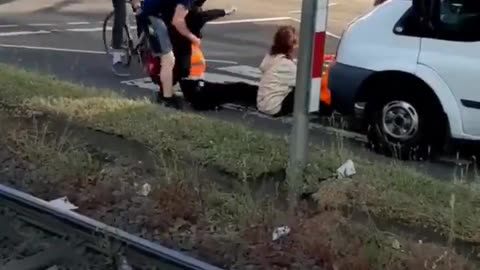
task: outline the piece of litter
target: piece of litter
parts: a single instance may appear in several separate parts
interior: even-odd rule
[[[272,240],[275,241],[289,234],[290,232],[290,228],[287,226],[283,226],[275,229],[272,234]]]
[[[132,270],[133,268],[129,265],[127,260],[126,258],[122,256],[120,260],[120,264],[118,270]]]
[[[151,191],[151,186],[147,183],[145,183],[138,192],[138,194],[144,196],[148,196]]]
[[[392,243],[392,248],[398,250],[401,248],[400,242],[399,241],[395,239]]]
[[[69,201],[67,197],[62,197],[60,198],[59,198],[49,201],[49,204],[57,208],[59,208],[65,210],[73,210],[78,209],[78,207],[71,203]]]
[[[423,244],[423,241],[421,240],[418,241],[419,244]]]
[[[352,176],[356,174],[356,172],[354,164],[352,160],[348,160],[337,169],[337,174],[339,179],[347,178]]]

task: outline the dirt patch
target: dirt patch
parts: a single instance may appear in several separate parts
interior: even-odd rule
[[[415,269],[421,263],[432,263],[446,253],[436,264],[438,269],[469,269],[467,261],[447,248],[425,244],[421,247],[425,255],[413,253],[419,244],[397,236],[393,237],[352,221],[339,212],[314,208],[301,203],[294,216],[287,217],[278,207],[278,197],[262,197],[250,190],[250,186],[233,185],[224,187],[199,167],[179,167],[173,159],[163,163],[153,162],[154,158],[148,148],[118,137],[83,129],[75,129],[37,117],[35,121],[3,115],[0,119],[6,135],[0,142],[1,179],[8,184],[48,200],[67,195],[82,213],[128,231],[217,264],[233,269]],[[292,229],[289,235],[276,241],[272,241],[272,229],[286,224]],[[150,184],[151,190],[147,196],[139,195],[144,184]],[[394,241],[401,243],[401,251],[391,247]]]

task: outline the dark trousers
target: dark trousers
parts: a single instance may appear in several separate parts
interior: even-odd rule
[[[181,80],[180,85],[185,98],[192,106],[194,109],[201,110],[207,110],[214,109],[219,106],[226,103],[233,103],[248,106],[252,106],[256,107],[256,99],[258,88],[257,86],[241,82],[233,83],[216,83],[200,80]]]
[[[213,109],[225,103],[232,103],[249,107],[256,107],[256,97],[257,99],[258,86],[248,84],[243,82],[229,83],[216,83],[199,80],[181,80],[180,85],[183,93],[186,100],[191,104],[194,109],[201,110],[208,110]],[[281,106],[281,111],[273,116],[278,117],[288,115],[293,113],[295,89],[293,89],[284,99]]]
[[[112,45],[113,49],[121,49],[123,41],[123,34],[124,28],[126,24],[126,4],[125,0],[112,0],[112,2],[114,10],[114,21],[112,31]]]
[[[282,102],[280,112],[273,116],[278,117],[288,115],[293,113],[294,108],[294,104],[295,88],[293,88],[291,92],[286,96]]]

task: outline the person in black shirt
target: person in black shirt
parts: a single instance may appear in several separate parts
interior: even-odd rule
[[[167,106],[179,108],[179,102],[175,97],[173,91],[173,71],[175,63],[175,57],[170,37],[169,29],[174,28],[184,38],[192,44],[200,44],[200,39],[191,32],[186,25],[185,18],[192,6],[194,0],[145,0],[140,17],[149,21],[155,32],[157,44],[155,53],[161,58],[160,78],[162,91],[159,94],[159,99],[165,101]]]

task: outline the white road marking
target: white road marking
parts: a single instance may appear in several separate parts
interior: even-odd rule
[[[231,20],[215,21],[207,23],[213,25],[222,25],[244,23],[267,22],[275,21],[290,20],[298,22],[301,20],[291,17],[268,17],[266,18],[257,18],[247,19]],[[63,31],[72,32],[98,32],[103,31],[102,27],[93,27],[91,28],[69,28]],[[66,25],[88,25],[92,23],[86,22],[67,22]],[[28,24],[31,26],[54,26],[59,24],[38,23],[36,24]],[[19,27],[19,25],[0,25],[0,28],[8,28]],[[328,35],[337,39],[340,39],[340,36],[329,32],[327,32],[327,36]],[[18,35],[37,34],[32,32],[33,33],[23,33]],[[14,34],[5,34],[2,36],[14,36]],[[111,31],[112,29],[111,27],[107,27],[107,31]],[[130,29],[136,29],[136,26],[131,26]],[[58,30],[59,33],[62,30]],[[29,32],[27,31],[21,31],[24,32]],[[53,31],[49,31],[50,33]]]
[[[287,13],[292,14],[300,14],[301,12],[301,10],[292,10],[294,11],[290,11]],[[332,2],[334,3],[330,3],[329,2],[328,7],[332,7],[338,5],[338,3]]]
[[[7,48],[15,48],[22,49],[39,50],[49,51],[64,52],[82,53],[93,54],[106,54],[105,52],[101,51],[82,50],[72,49],[61,48],[47,47],[30,46],[22,45],[1,44],[0,44],[0,47]]]
[[[90,24],[90,22],[68,22],[67,25],[86,25]]]
[[[70,28],[65,30],[65,31],[74,32],[96,32],[103,31],[103,28],[101,27],[95,27],[93,28]],[[111,27],[107,27],[107,31],[111,31],[112,28]]]
[[[24,45],[4,44],[0,44],[0,47],[7,48],[15,48],[22,49],[39,50],[48,51],[67,52],[80,53],[91,54],[105,54],[107,53],[103,51],[83,50],[76,49],[62,48],[50,47],[30,46]],[[230,64],[235,65],[239,62],[227,60],[213,59],[206,59],[206,62],[215,63],[226,64]]]
[[[341,36],[337,35],[327,31],[326,33],[327,35],[337,39],[341,39]],[[294,17],[289,17],[289,19],[297,22],[301,22],[301,20],[300,19],[292,18]]]
[[[206,62],[217,63],[227,64],[231,64],[235,65],[239,63],[235,61],[224,60],[212,59],[206,59]]]
[[[7,32],[0,32],[0,37],[18,36],[27,35],[44,34],[48,34],[52,32],[50,31],[40,30],[38,31],[25,31]]]
[[[265,18],[259,18],[245,19],[233,20],[213,21],[206,24],[218,25],[227,24],[246,23],[263,22],[280,21],[285,20],[289,20],[292,18],[288,17],[269,17]]]
[[[19,25],[15,24],[7,24],[5,25],[0,25],[0,28],[10,28],[19,27]]]
[[[205,74],[205,80],[211,82],[221,83],[234,82],[242,82],[253,85],[258,85],[258,81],[251,80],[235,76],[228,75],[215,73],[207,72]]]
[[[48,23],[32,23],[30,24],[26,24],[29,26],[41,27],[44,26],[54,26],[58,24]]]
[[[254,78],[259,79],[261,78],[261,72],[259,68],[249,66],[245,65],[237,65],[233,66],[218,68],[218,70],[226,71],[227,72],[245,76]]]

